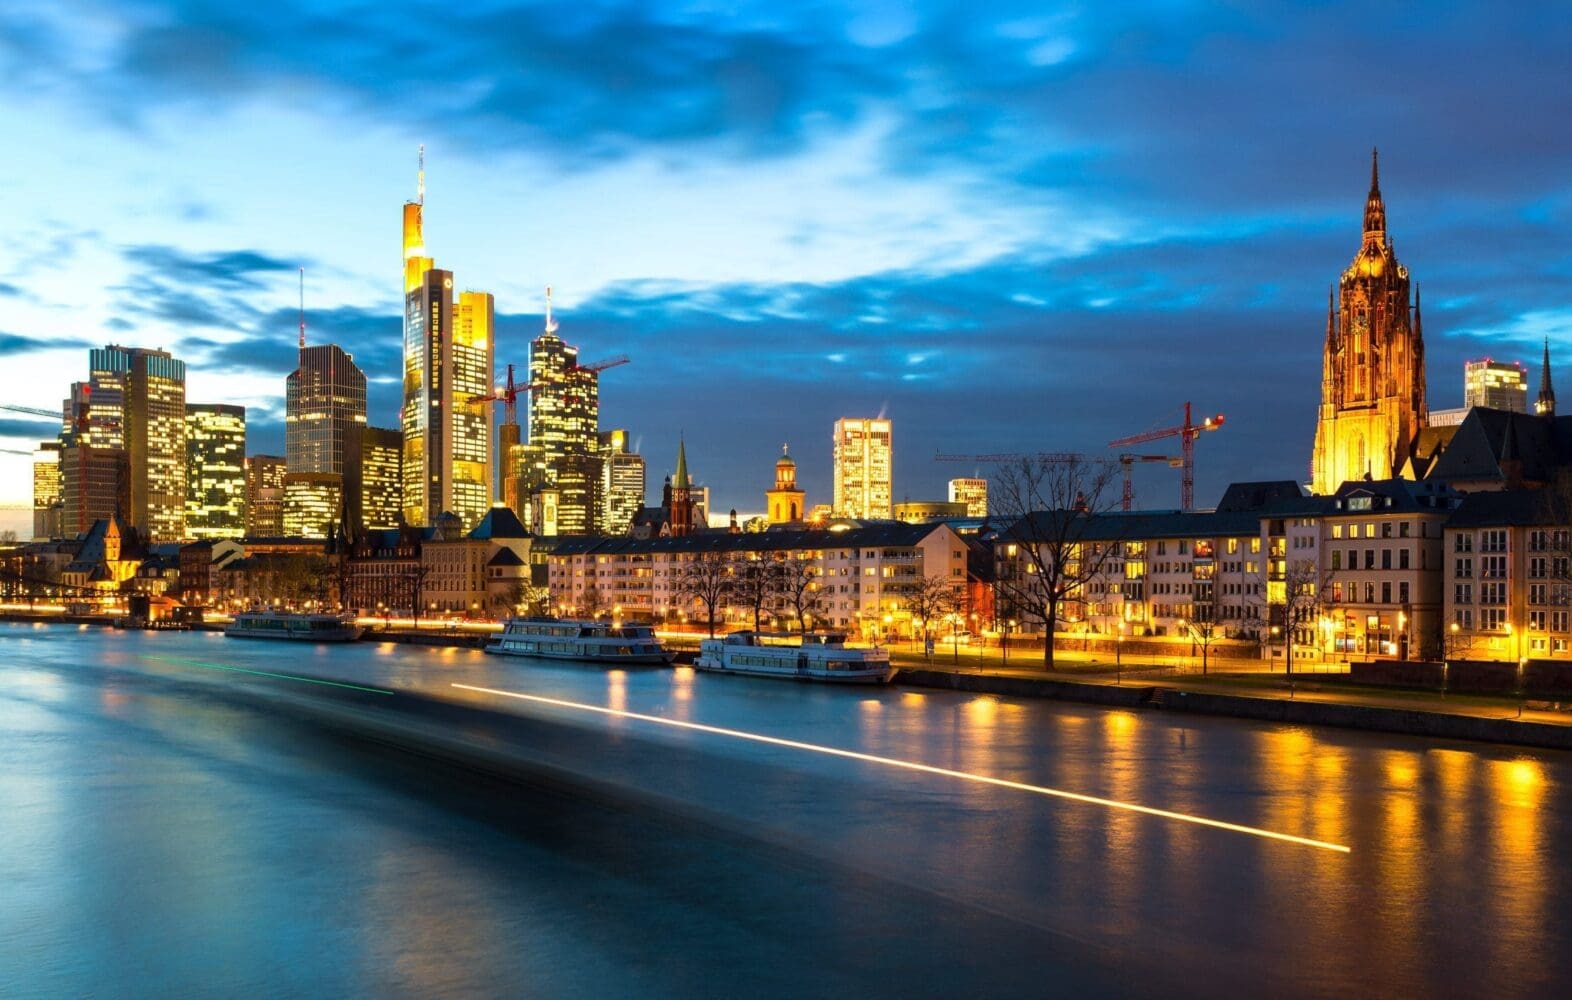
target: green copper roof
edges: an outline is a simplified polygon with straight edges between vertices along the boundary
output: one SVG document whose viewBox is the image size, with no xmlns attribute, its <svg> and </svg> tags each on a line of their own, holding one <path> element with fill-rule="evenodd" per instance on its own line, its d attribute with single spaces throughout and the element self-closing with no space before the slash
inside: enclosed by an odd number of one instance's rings
<svg viewBox="0 0 1572 1000">
<path fill-rule="evenodd" d="M 676 470 L 672 483 L 673 487 L 680 488 L 689 488 L 691 484 L 688 472 L 685 451 L 685 443 L 680 437 L 679 442 L 679 451 Z"/>
</svg>

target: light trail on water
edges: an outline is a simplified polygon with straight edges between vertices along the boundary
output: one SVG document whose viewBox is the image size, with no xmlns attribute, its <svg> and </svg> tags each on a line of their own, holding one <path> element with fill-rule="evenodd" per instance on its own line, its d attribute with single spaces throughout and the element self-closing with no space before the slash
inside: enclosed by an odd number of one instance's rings
<svg viewBox="0 0 1572 1000">
<path fill-rule="evenodd" d="M 834 747 L 699 723 L 678 720 L 578 702 L 454 682 L 450 686 L 463 690 L 637 721 L 837 757 L 1030 793 L 1222 830 L 1344 854 L 1352 853 L 1350 846 L 1205 817 L 1048 787 Z"/>
</svg>

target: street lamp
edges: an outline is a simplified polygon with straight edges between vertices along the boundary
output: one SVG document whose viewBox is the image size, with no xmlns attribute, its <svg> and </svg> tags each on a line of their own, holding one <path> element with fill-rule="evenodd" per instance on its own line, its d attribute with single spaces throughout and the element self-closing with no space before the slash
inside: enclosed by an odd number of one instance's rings
<svg viewBox="0 0 1572 1000">
<path fill-rule="evenodd" d="M 1398 640 L 1397 645 L 1398 655 L 1400 660 L 1406 660 L 1407 656 L 1408 641 L 1407 636 L 1407 624 L 1408 620 L 1406 615 L 1403 611 L 1399 611 L 1397 616 L 1398 632 Z"/>
</svg>

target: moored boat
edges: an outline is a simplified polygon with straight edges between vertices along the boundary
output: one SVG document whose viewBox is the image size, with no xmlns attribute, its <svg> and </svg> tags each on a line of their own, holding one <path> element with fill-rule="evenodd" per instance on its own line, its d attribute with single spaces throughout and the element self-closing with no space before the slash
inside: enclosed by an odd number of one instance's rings
<svg viewBox="0 0 1572 1000">
<path fill-rule="evenodd" d="M 674 654 L 666 649 L 650 626 L 537 618 L 509 619 L 500 634 L 485 645 L 484 651 L 489 654 L 589 662 L 611 666 L 663 666 L 672 663 Z"/>
<path fill-rule="evenodd" d="M 350 615 L 302 614 L 271 611 L 250 611 L 236 614 L 224 631 L 227 637 L 277 639 L 317 642 L 347 642 L 359 640 L 364 630 Z"/>
<path fill-rule="evenodd" d="M 713 672 L 836 683 L 883 684 L 893 679 L 895 670 L 885 649 L 847 647 L 845 634 L 830 632 L 788 633 L 778 634 L 743 631 L 703 641 L 694 664 L 696 669 Z"/>
</svg>

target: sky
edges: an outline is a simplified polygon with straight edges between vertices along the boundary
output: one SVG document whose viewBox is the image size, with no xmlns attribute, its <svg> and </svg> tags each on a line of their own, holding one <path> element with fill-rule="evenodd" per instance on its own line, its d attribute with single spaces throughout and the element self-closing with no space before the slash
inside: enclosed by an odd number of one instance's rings
<svg viewBox="0 0 1572 1000">
<path fill-rule="evenodd" d="M 848 3 L 223 3 L 210 0 L 0 1 L 0 128 L 6 136 L 0 222 L 0 402 L 54 409 L 87 370 L 87 348 L 112 343 L 168 349 L 189 363 L 188 400 L 245 403 L 252 453 L 282 453 L 283 379 L 294 363 L 298 268 L 304 267 L 309 339 L 343 345 L 369 374 L 371 423 L 396 427 L 401 314 L 400 209 L 415 194 L 417 146 L 426 145 L 426 244 L 459 285 L 496 294 L 499 363 L 525 364 L 550 284 L 561 335 L 591 359 L 626 353 L 633 361 L 601 376 L 602 427 L 626 427 L 648 462 L 651 498 L 674 465 L 679 435 L 717 510 L 760 511 L 782 443 L 790 443 L 810 505 L 831 499 L 831 426 L 838 417 L 886 414 L 895 421 L 896 499 L 942 499 L 946 479 L 990 470 L 933 455 L 1045 451 L 1103 453 L 1112 438 L 1178 423 L 1186 400 L 1228 422 L 1197 444 L 1197 502 L 1213 503 L 1229 481 L 1308 476 L 1328 287 L 1358 250 L 1371 147 L 1379 146 L 1390 234 L 1424 297 L 1431 405 L 1459 406 L 1464 358 L 1524 360 L 1534 381 L 1543 337 L 1572 370 L 1572 92 L 1565 73 L 1572 9 L 1552 4 Z M 1178 471 L 1152 464 L 1135 472 L 1143 506 L 1176 506 Z M 48 424 L 0 410 L 0 447 L 26 451 L 53 434 Z M 0 503 L 30 504 L 29 458 L 0 452 Z"/>
</svg>

